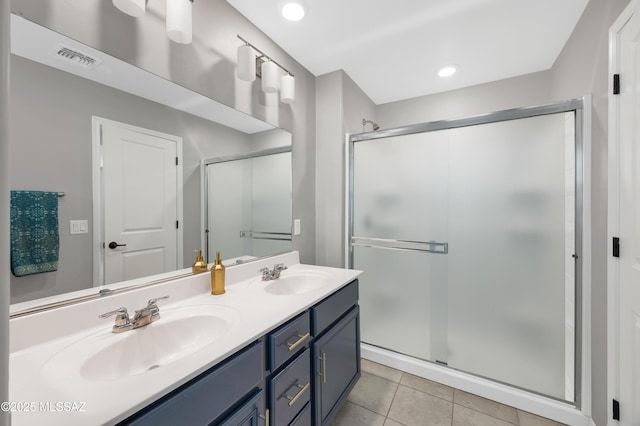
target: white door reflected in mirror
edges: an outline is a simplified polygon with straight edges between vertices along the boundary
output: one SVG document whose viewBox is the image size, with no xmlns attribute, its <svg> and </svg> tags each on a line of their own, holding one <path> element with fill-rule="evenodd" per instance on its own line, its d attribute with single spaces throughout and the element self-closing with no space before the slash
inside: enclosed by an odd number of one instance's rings
<svg viewBox="0 0 640 426">
<path fill-rule="evenodd" d="M 101 181 L 104 195 L 104 227 L 102 245 L 104 276 L 99 284 L 108 284 L 176 270 L 181 263 L 181 227 L 182 197 L 178 180 L 182 173 L 179 169 L 182 138 L 107 120 L 95 118 L 100 128 L 99 136 L 102 149 Z M 102 199 L 96 195 L 95 200 Z M 100 225 L 94 229 L 100 230 Z"/>
</svg>

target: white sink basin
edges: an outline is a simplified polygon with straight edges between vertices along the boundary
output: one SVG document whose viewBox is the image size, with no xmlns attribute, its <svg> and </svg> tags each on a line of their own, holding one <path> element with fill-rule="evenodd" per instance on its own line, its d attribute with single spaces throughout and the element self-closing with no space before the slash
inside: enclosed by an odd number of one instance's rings
<svg viewBox="0 0 640 426">
<path fill-rule="evenodd" d="M 149 372 L 172 363 L 204 348 L 226 334 L 239 319 L 237 311 L 228 307 L 212 305 L 199 305 L 172 309 L 162 310 L 160 319 L 144 327 L 116 334 L 111 332 L 111 322 L 105 324 L 105 330 L 81 339 L 65 348 L 49 359 L 43 367 L 43 374 L 59 381 L 64 377 L 79 375 L 88 381 L 112 381 Z"/>
<path fill-rule="evenodd" d="M 292 271 L 286 270 L 281 273 L 280 278 L 270 281 L 257 281 L 254 285 L 262 286 L 265 292 L 275 295 L 296 295 L 316 290 L 326 285 L 330 282 L 330 275 L 322 272 L 306 270 L 300 271 Z"/>
</svg>

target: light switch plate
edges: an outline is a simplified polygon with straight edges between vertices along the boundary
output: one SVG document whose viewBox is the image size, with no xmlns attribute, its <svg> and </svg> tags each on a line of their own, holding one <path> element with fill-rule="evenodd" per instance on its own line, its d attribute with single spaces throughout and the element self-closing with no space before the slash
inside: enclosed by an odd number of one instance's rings
<svg viewBox="0 0 640 426">
<path fill-rule="evenodd" d="M 88 220 L 70 220 L 70 234 L 87 234 L 88 232 Z"/>
<path fill-rule="evenodd" d="M 297 236 L 301 234 L 301 224 L 300 219 L 295 219 L 294 222 L 294 235 Z"/>
</svg>

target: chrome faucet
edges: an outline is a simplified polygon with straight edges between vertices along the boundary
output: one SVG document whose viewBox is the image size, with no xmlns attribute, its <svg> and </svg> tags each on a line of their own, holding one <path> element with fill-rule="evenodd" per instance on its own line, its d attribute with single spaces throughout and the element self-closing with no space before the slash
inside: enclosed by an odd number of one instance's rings
<svg viewBox="0 0 640 426">
<path fill-rule="evenodd" d="M 112 333 L 119 333 L 145 326 L 159 319 L 160 315 L 159 309 L 157 305 L 158 300 L 170 298 L 167 296 L 151 299 L 148 302 L 146 307 L 136 311 L 133 319 L 131 320 L 125 306 L 98 316 L 100 318 L 106 318 L 116 314 L 115 324 L 112 329 Z"/>
<path fill-rule="evenodd" d="M 282 263 L 278 263 L 280 264 L 275 264 L 272 270 L 267 267 L 260 269 L 260 271 L 262 274 L 262 281 L 267 281 L 274 280 L 279 278 L 282 271 L 288 268 Z"/>
</svg>

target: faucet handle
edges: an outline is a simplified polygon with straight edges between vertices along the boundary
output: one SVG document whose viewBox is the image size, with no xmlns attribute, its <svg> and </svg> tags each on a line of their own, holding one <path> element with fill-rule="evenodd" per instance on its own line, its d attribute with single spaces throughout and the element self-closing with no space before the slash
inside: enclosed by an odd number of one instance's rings
<svg viewBox="0 0 640 426">
<path fill-rule="evenodd" d="M 279 264 L 275 264 L 273 269 L 275 270 L 273 271 L 282 271 L 288 269 L 286 265 L 283 263 L 277 263 Z"/>
<path fill-rule="evenodd" d="M 169 294 L 165 296 L 154 298 L 149 300 L 148 303 L 147 307 L 151 307 L 156 305 L 157 301 L 170 298 Z"/>
<path fill-rule="evenodd" d="M 131 326 L 131 324 L 127 309 L 125 307 L 121 307 L 117 309 L 100 315 L 99 314 L 99 318 L 107 318 L 113 315 L 117 315 L 116 318 L 115 323 L 113 327 L 113 331 L 116 332 L 123 331 Z"/>
<path fill-rule="evenodd" d="M 149 300 L 148 303 L 147 307 L 140 311 L 137 311 L 136 312 L 137 315 L 140 312 L 140 314 L 144 314 L 144 310 L 150 313 L 151 317 L 151 321 L 154 321 L 160 318 L 160 312 L 159 308 L 156 304 L 158 300 L 167 299 L 171 296 L 167 295 L 162 297 L 154 298 Z"/>
<path fill-rule="evenodd" d="M 118 314 L 118 318 L 115 320 L 117 321 L 122 317 L 126 317 L 128 320 L 128 312 L 126 308 L 127 307 L 121 307 L 117 309 L 103 314 L 99 315 L 99 318 L 103 318 L 102 319 L 110 317 L 110 316 Z"/>
</svg>

